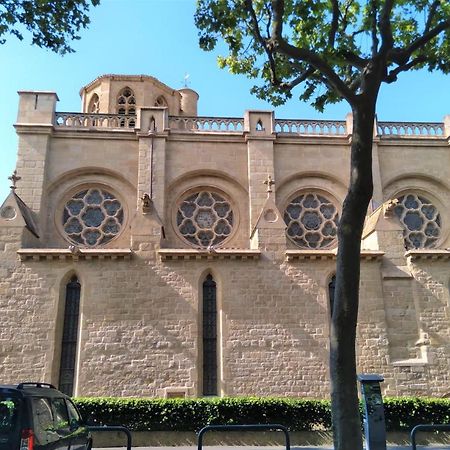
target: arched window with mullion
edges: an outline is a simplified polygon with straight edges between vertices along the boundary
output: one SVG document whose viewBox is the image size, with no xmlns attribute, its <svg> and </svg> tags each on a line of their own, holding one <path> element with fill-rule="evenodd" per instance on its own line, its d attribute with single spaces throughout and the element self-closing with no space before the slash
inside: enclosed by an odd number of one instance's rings
<svg viewBox="0 0 450 450">
<path fill-rule="evenodd" d="M 59 382 L 59 390 L 68 395 L 72 396 L 74 392 L 76 359 L 78 339 L 78 330 L 80 307 L 80 300 L 81 286 L 77 277 L 75 275 L 66 286 L 66 290 L 64 310 L 64 316 L 60 359 Z"/>
<path fill-rule="evenodd" d="M 217 348 L 217 292 L 216 283 L 211 274 L 208 274 L 203 284 L 203 304 L 202 315 L 203 329 L 202 342 L 203 356 L 202 360 L 203 364 L 203 370 L 202 377 L 203 381 L 202 392 L 202 396 L 213 396 L 218 395 L 217 380 L 217 375 L 218 371 L 217 364 L 217 359 L 218 355 Z"/>
<path fill-rule="evenodd" d="M 334 302 L 336 283 L 336 275 L 332 275 L 328 284 L 328 296 L 329 300 L 330 316 L 331 317 L 333 312 Z"/>
</svg>

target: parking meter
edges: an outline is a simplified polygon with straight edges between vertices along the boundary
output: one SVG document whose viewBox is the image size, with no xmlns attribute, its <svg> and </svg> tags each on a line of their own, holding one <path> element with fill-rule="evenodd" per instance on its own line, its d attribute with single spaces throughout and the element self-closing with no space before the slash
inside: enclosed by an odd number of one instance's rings
<svg viewBox="0 0 450 450">
<path fill-rule="evenodd" d="M 361 374 L 357 376 L 360 384 L 364 410 L 364 427 L 367 450 L 386 450 L 386 434 L 384 410 L 383 402 L 381 393 L 380 382 L 385 381 L 382 376 L 374 374 Z"/>
</svg>

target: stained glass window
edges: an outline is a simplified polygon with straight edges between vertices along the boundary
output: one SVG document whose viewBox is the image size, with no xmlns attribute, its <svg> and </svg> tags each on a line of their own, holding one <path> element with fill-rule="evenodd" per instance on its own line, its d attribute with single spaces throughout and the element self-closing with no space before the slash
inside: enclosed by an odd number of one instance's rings
<svg viewBox="0 0 450 450">
<path fill-rule="evenodd" d="M 404 234 L 405 244 L 408 249 L 415 248 L 430 248 L 435 246 L 441 235 L 441 217 L 437 209 L 430 200 L 420 195 L 409 193 L 398 198 L 398 203 L 394 211 L 402 224 L 404 229 Z"/>
<path fill-rule="evenodd" d="M 177 226 L 179 231 L 185 240 L 194 246 L 207 247 L 217 245 L 221 243 L 231 235 L 233 229 L 234 217 L 230 202 L 220 195 L 214 192 L 204 191 L 200 191 L 186 197 L 179 205 L 176 217 Z"/>
<path fill-rule="evenodd" d="M 203 284 L 203 396 L 217 395 L 217 312 L 216 289 L 216 284 L 213 279 L 212 275 L 208 275 Z"/>
<path fill-rule="evenodd" d="M 329 305 L 330 307 L 330 316 L 332 316 L 334 304 L 335 291 L 336 287 L 336 277 L 337 276 L 333 275 L 330 280 L 328 286 Z"/>
<path fill-rule="evenodd" d="M 106 244 L 117 235 L 119 234 L 122 228 L 124 216 L 122 206 L 118 199 L 111 193 L 99 188 L 92 188 L 77 193 L 68 201 L 64 207 L 62 220 L 64 232 L 70 241 L 79 246 L 92 247 Z"/>
<path fill-rule="evenodd" d="M 66 287 L 63 330 L 61 348 L 59 379 L 59 390 L 72 397 L 74 388 L 75 369 L 78 335 L 79 309 L 81 287 L 77 277 L 73 277 Z"/>
<path fill-rule="evenodd" d="M 284 213 L 284 219 L 287 226 L 287 235 L 298 246 L 303 248 L 318 249 L 327 248 L 335 242 L 337 234 L 337 229 L 339 218 L 338 210 L 331 200 L 320 194 L 311 192 L 300 195 L 291 200 Z"/>
</svg>

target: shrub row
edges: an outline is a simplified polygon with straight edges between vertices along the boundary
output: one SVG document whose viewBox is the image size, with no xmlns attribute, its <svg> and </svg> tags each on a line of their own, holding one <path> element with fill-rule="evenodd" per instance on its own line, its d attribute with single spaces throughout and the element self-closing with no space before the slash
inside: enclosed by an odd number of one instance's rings
<svg viewBox="0 0 450 450">
<path fill-rule="evenodd" d="M 324 400 L 274 398 L 224 398 L 202 399 L 158 399 L 136 398 L 76 398 L 75 401 L 83 417 L 99 425 L 123 425 L 135 431 L 197 431 L 206 425 L 219 424 L 282 424 L 292 431 L 311 430 L 327 430 L 331 428 L 330 401 Z M 450 399 L 418 398 L 384 398 L 387 431 L 409 430 L 418 423 L 450 423 Z"/>
</svg>

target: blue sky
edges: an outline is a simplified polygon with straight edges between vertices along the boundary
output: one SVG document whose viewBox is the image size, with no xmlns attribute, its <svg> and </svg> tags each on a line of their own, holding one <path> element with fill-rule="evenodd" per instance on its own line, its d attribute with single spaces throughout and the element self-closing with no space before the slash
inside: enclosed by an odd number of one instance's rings
<svg viewBox="0 0 450 450">
<path fill-rule="evenodd" d="M 24 41 L 19 41 L 14 37 L 8 37 L 6 44 L 0 46 L 0 59 L 2 66 L 0 73 L 0 85 L 4 86 L 0 111 L 0 204 L 9 192 L 9 182 L 7 178 L 14 171 L 17 148 L 17 139 L 13 125 L 16 120 L 18 101 L 17 90 L 44 90 L 57 92 L 60 100 L 57 106 L 57 111 L 80 111 L 81 106 L 79 89 L 101 74 L 149 74 L 175 89 L 182 88 L 185 74 L 189 74 L 189 86 L 200 94 L 198 115 L 242 117 L 246 109 L 275 109 L 270 105 L 251 96 L 249 90 L 253 83 L 244 77 L 237 77 L 217 67 L 216 57 L 220 52 L 206 53 L 199 49 L 196 30 L 193 19 L 195 0 L 102 0 L 101 5 L 90 12 L 91 22 L 89 29 L 82 32 L 82 40 L 73 43 L 76 52 L 63 57 L 30 45 L 30 38 L 26 34 Z M 450 76 L 425 72 L 417 72 L 402 75 L 396 84 L 384 87 L 379 100 L 378 114 L 379 120 L 412 121 L 442 121 L 444 116 L 450 113 Z M 288 104 L 274 110 L 277 118 L 308 118 L 343 119 L 350 108 L 344 103 L 330 107 L 322 114 L 294 97 Z"/>
</svg>

